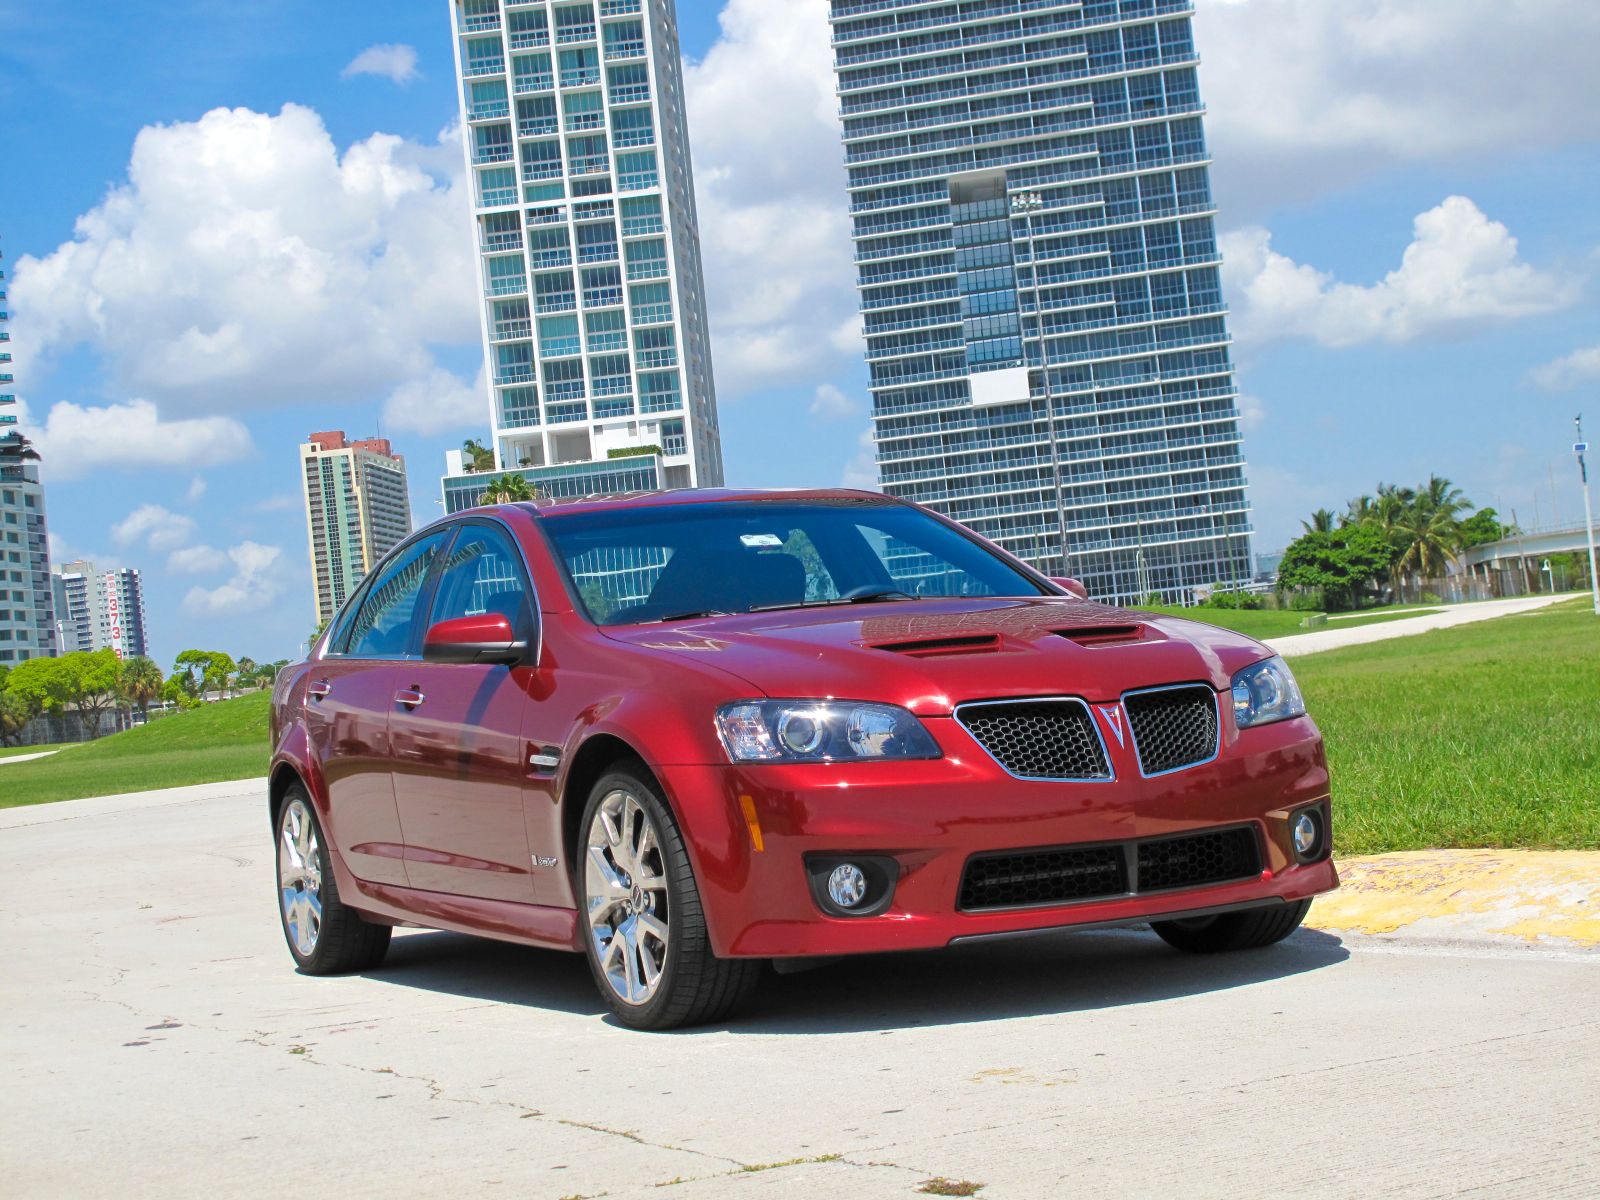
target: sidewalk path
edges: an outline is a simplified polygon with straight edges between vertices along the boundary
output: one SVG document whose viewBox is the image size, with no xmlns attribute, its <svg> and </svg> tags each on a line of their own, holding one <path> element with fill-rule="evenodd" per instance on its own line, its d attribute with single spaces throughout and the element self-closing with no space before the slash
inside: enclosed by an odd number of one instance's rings
<svg viewBox="0 0 1600 1200">
<path fill-rule="evenodd" d="M 56 754 L 58 750 L 48 750 L 39 752 L 12 756 L 0 757 L 0 766 L 37 760 Z"/>
<path fill-rule="evenodd" d="M 1452 627 L 1515 614 L 1534 611 L 1570 599 L 1570 595 L 1558 594 L 1479 602 L 1450 606 L 1442 611 L 1426 615 L 1348 628 L 1325 629 L 1266 640 L 1265 644 L 1285 656 L 1303 655 L 1414 635 L 1432 630 Z"/>
</svg>

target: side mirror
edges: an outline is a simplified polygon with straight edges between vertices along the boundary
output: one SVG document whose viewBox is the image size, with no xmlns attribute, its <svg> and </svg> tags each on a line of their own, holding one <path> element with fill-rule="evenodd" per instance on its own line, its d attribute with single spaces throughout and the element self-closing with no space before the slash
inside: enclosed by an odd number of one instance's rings
<svg viewBox="0 0 1600 1200">
<path fill-rule="evenodd" d="M 1051 581 L 1076 598 L 1088 599 L 1088 594 L 1085 586 L 1079 579 L 1068 577 L 1053 577 Z"/>
<path fill-rule="evenodd" d="M 523 661 L 528 651 L 528 642 L 518 639 L 510 621 L 502 614 L 489 613 L 443 620 L 429 627 L 424 638 L 423 657 L 426 662 L 469 664 L 496 664 L 514 665 Z"/>
</svg>

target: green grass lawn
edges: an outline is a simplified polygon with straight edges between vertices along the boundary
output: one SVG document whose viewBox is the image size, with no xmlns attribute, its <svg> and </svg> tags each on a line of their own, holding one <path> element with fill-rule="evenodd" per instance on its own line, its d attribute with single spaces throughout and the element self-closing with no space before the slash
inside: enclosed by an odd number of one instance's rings
<svg viewBox="0 0 1600 1200">
<path fill-rule="evenodd" d="M 1336 844 L 1341 855 L 1440 847 L 1504 847 L 1600 849 L 1600 621 L 1581 603 L 1297 659 L 1292 664 L 1327 743 L 1336 812 Z"/>
<path fill-rule="evenodd" d="M 1238 610 L 1196 607 L 1187 609 L 1174 606 L 1152 606 L 1141 610 L 1165 615 L 1182 617 L 1240 632 L 1255 638 L 1270 638 L 1308 632 L 1300 624 L 1310 613 L 1287 610 Z"/>
<path fill-rule="evenodd" d="M 146 725 L 31 762 L 0 766 L 0 807 L 12 807 L 43 802 L 262 776 L 268 767 L 267 721 L 270 697 L 263 691 L 155 719 Z"/>
</svg>

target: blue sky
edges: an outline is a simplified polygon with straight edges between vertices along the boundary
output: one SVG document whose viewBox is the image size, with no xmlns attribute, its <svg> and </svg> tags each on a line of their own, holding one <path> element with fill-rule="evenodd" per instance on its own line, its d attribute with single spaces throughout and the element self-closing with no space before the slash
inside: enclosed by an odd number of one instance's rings
<svg viewBox="0 0 1600 1200">
<path fill-rule="evenodd" d="M 390 435 L 408 459 L 417 520 L 433 516 L 443 450 L 485 430 L 466 200 L 461 191 L 446 0 L 316 5 L 303 1 L 59 7 L 0 0 L 0 238 L 10 279 L 15 385 L 42 448 L 57 552 L 143 568 L 156 657 L 165 663 L 190 644 L 266 658 L 294 655 L 312 620 L 295 446 L 315 428 Z M 1282 546 L 1310 509 L 1437 471 L 1526 524 L 1575 515 L 1580 501 L 1568 448 L 1571 415 L 1600 383 L 1600 211 L 1592 201 L 1600 160 L 1592 114 L 1600 93 L 1584 49 L 1600 42 L 1600 16 L 1582 0 L 1457 0 L 1449 6 L 1385 0 L 1200 0 L 1196 23 L 1246 423 L 1258 550 Z M 819 0 L 678 0 L 729 482 L 783 485 L 871 482 L 865 398 L 823 4 Z M 374 60 L 388 75 L 346 70 L 375 45 Z"/>
</svg>

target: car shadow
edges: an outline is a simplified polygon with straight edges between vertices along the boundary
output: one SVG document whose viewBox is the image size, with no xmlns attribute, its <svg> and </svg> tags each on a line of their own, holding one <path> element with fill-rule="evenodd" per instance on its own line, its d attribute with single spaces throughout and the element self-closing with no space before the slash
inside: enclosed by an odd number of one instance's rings
<svg viewBox="0 0 1600 1200">
<path fill-rule="evenodd" d="M 682 1031 L 681 1037 L 704 1033 L 799 1035 L 869 1032 L 1101 1010 L 1241 988 L 1329 968 L 1350 958 L 1338 937 L 1304 928 L 1278 946 L 1202 957 L 1175 952 L 1149 932 L 1133 930 L 1055 933 L 933 951 L 847 957 L 803 964 L 790 962 L 764 979 L 753 1001 L 729 1022 Z M 375 980 L 444 994 L 586 1015 L 606 1014 L 583 957 L 448 933 L 418 931 L 396 937 L 384 966 L 368 974 Z"/>
</svg>

